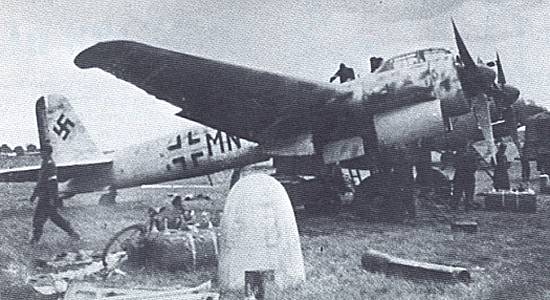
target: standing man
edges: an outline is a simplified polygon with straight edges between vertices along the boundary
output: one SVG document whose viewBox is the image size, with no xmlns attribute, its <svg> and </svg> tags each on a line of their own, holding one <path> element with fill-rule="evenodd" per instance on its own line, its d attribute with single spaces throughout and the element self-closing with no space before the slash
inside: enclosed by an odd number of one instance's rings
<svg viewBox="0 0 550 300">
<path fill-rule="evenodd" d="M 57 168 L 51 156 L 52 148 L 48 141 L 41 151 L 42 157 L 42 163 L 38 182 L 30 199 L 32 203 L 38 196 L 38 202 L 36 206 L 33 218 L 33 231 L 30 243 L 35 244 L 39 241 L 43 233 L 43 228 L 48 219 L 49 219 L 56 225 L 68 233 L 71 238 L 78 240 L 80 239 L 79 234 L 74 231 L 69 222 L 60 215 L 57 210 L 56 204 L 58 201 L 58 191 Z"/>
<path fill-rule="evenodd" d="M 509 163 L 507 159 L 506 152 L 507 147 L 505 143 L 502 142 L 499 146 L 496 156 L 497 163 L 495 169 L 493 183 L 493 187 L 497 190 L 510 190 L 510 184 L 508 171 L 509 167 Z"/>
<path fill-rule="evenodd" d="M 520 151 L 520 158 L 522 170 L 522 182 L 528 185 L 529 183 L 531 171 L 530 162 L 525 145 Z"/>
<path fill-rule="evenodd" d="M 475 180 L 476 182 L 475 174 L 477 170 L 477 156 L 475 151 L 472 146 L 472 142 L 468 141 L 465 147 L 458 151 L 455 163 L 455 175 L 453 181 L 453 193 L 451 201 L 451 209 L 456 211 L 458 208 L 460 200 L 464 195 L 464 206 L 466 213 L 472 208 L 475 189 Z"/>
<path fill-rule="evenodd" d="M 393 172 L 394 178 L 393 182 L 397 185 L 389 188 L 394 188 L 395 196 L 400 198 L 402 204 L 404 209 L 405 217 L 412 221 L 416 216 L 416 201 L 414 195 L 414 184 L 413 163 L 412 165 L 413 158 L 409 147 L 413 148 L 412 145 L 399 145 L 397 151 L 398 157 L 400 158 L 393 163 Z"/>
<path fill-rule="evenodd" d="M 356 79 L 355 78 L 355 76 L 353 68 L 349 68 L 343 63 L 341 63 L 338 71 L 330 78 L 330 82 L 333 82 L 338 76 L 340 79 L 340 83 L 342 83 Z"/>
</svg>

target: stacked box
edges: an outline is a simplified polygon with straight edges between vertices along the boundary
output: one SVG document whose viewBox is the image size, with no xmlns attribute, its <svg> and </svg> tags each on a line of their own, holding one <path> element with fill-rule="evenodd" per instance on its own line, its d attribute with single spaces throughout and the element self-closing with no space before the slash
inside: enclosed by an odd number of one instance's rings
<svg viewBox="0 0 550 300">
<path fill-rule="evenodd" d="M 532 190 L 529 190 L 524 192 L 506 191 L 495 191 L 489 192 L 485 198 L 485 206 L 486 210 L 495 211 L 508 211 L 517 212 L 536 213 L 536 204 L 537 200 L 536 195 Z"/>
<path fill-rule="evenodd" d="M 543 174 L 539 176 L 539 185 L 540 187 L 539 192 L 542 194 L 550 194 L 550 179 L 549 175 L 545 174 Z"/>
</svg>

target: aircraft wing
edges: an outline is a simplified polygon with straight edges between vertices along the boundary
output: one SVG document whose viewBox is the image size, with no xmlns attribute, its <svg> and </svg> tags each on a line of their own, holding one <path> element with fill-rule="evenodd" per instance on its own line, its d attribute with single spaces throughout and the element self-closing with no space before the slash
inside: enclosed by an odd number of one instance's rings
<svg viewBox="0 0 550 300">
<path fill-rule="evenodd" d="M 57 165 L 58 171 L 58 177 L 60 181 L 65 181 L 80 174 L 91 174 L 99 172 L 104 172 L 106 168 L 110 168 L 112 164 L 112 160 L 108 159 L 100 160 L 81 161 L 73 163 L 65 163 Z M 39 166 L 28 166 L 26 167 L 22 167 L 0 170 L 0 182 L 21 182 L 38 181 L 39 172 L 41 167 Z"/>
<path fill-rule="evenodd" d="M 75 59 L 75 64 L 81 68 L 99 68 L 121 79 L 131 83 L 160 99 L 164 100 L 182 109 L 178 115 L 250 140 L 265 144 L 269 139 L 278 140 L 310 133 L 321 124 L 326 124 L 329 119 L 334 119 L 334 111 L 327 108 L 330 104 L 351 98 L 353 94 L 349 86 L 310 81 L 189 55 L 130 41 L 110 41 L 97 44 L 81 52 Z"/>
</svg>

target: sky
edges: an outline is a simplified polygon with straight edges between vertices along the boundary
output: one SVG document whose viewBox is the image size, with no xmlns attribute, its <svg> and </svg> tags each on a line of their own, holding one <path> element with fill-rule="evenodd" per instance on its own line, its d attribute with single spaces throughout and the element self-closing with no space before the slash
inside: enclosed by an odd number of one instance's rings
<svg viewBox="0 0 550 300">
<path fill-rule="evenodd" d="M 276 1 L 229 1 L 187 0 L 147 1 L 142 0 L 80 1 L 59 0 L 29 1 L 1 0 L 0 8 L 0 142 L 12 146 L 38 142 L 34 106 L 35 101 L 42 95 L 61 94 L 68 97 L 96 143 L 103 150 L 118 149 L 188 127 L 192 123 L 173 115 L 179 110 L 98 69 L 82 70 L 73 64 L 74 57 L 81 51 L 97 42 L 118 39 L 132 40 L 186 53 L 313 80 L 325 81 L 335 72 L 341 61 L 353 67 L 357 73 L 368 73 L 370 55 L 389 57 L 425 47 L 455 48 L 450 18 L 454 18 L 472 56 L 492 61 L 498 49 L 504 68 L 507 81 L 520 89 L 524 97 L 550 108 L 550 34 L 550 4 L 543 0 L 486 0 L 468 1 L 418 0 Z"/>
</svg>

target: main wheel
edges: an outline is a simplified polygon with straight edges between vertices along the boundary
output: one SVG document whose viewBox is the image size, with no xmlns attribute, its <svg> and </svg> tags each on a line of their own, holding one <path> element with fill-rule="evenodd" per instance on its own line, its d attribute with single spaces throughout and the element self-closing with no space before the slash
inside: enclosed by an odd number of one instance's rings
<svg viewBox="0 0 550 300">
<path fill-rule="evenodd" d="M 108 267 L 111 262 L 109 262 L 109 258 L 110 254 L 119 253 L 117 252 L 125 251 L 127 256 L 129 251 L 136 250 L 136 245 L 139 245 L 141 243 L 147 232 L 145 225 L 141 224 L 135 224 L 130 226 L 123 229 L 115 234 L 107 243 L 102 253 L 102 262 L 104 267 Z"/>
<path fill-rule="evenodd" d="M 305 185 L 302 186 L 305 195 L 304 200 L 304 206 L 307 213 L 316 215 L 335 216 L 341 209 L 341 202 L 338 194 L 335 188 L 331 186 L 331 182 L 320 178 L 308 181 Z"/>
<path fill-rule="evenodd" d="M 379 173 L 363 180 L 360 185 L 356 188 L 354 200 L 352 206 L 355 212 L 362 217 L 368 220 L 377 221 L 382 221 L 399 222 L 404 219 L 405 209 L 403 197 L 406 192 L 391 174 L 387 174 Z"/>
<path fill-rule="evenodd" d="M 449 205 L 451 194 L 451 181 L 447 177 L 447 176 L 437 169 L 430 168 L 423 174 L 418 174 L 416 182 L 419 187 L 419 193 L 418 197 L 421 202 L 426 205 Z"/>
<path fill-rule="evenodd" d="M 291 201 L 293 206 L 304 205 L 306 212 L 313 214 L 325 214 L 332 215 L 337 213 L 340 209 L 340 202 L 337 193 L 332 190 L 324 181 L 319 178 L 310 179 L 308 180 L 304 179 L 299 176 L 285 175 L 280 174 L 274 176 L 284 187 Z"/>
</svg>

